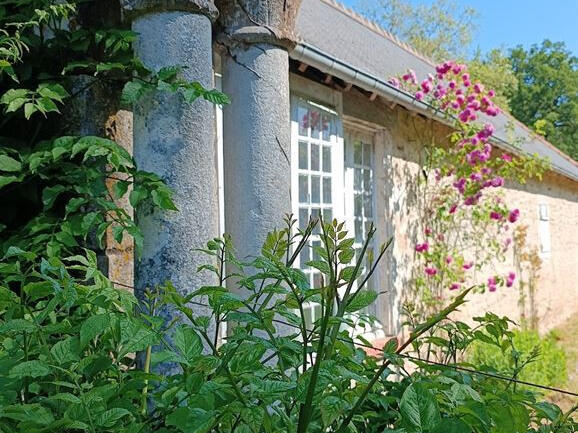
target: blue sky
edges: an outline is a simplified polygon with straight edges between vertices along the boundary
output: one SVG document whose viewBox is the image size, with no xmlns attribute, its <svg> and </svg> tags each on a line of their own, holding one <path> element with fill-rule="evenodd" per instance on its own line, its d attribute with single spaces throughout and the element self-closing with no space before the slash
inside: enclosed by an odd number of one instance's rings
<svg viewBox="0 0 578 433">
<path fill-rule="evenodd" d="M 519 44 L 528 47 L 547 38 L 553 41 L 564 41 L 566 45 L 574 54 L 578 56 L 578 0 L 454 0 L 459 4 L 472 7 L 479 12 L 478 28 L 474 36 L 473 48 L 479 47 L 483 52 L 495 47 L 503 47 L 508 48 Z M 355 6 L 358 0 L 340 0 L 351 8 Z M 414 3 L 430 3 L 432 0 L 408 0 Z"/>
</svg>

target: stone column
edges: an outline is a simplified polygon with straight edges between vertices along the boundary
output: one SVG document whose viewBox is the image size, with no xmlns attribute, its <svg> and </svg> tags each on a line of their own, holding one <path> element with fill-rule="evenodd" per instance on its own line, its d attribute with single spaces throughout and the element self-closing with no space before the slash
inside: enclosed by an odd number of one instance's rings
<svg viewBox="0 0 578 433">
<path fill-rule="evenodd" d="M 216 149 L 214 137 L 214 106 L 201 98 L 192 104 L 185 102 L 181 94 L 158 92 L 146 97 L 134 107 L 134 156 L 139 169 L 156 173 L 165 180 L 173 192 L 178 212 L 161 212 L 142 207 L 136 210 L 136 221 L 144 236 L 143 256 L 135 262 L 135 285 L 137 294 L 148 288 L 170 281 L 181 293 L 188 293 L 202 286 L 216 284 L 211 274 L 197 272 L 198 265 L 209 262 L 209 257 L 194 250 L 204 246 L 209 239 L 218 236 L 218 196 L 216 162 Z M 209 88 L 213 86 L 212 53 L 212 21 L 218 13 L 211 0 L 124 0 L 124 10 L 132 21 L 132 29 L 139 34 L 135 46 L 135 53 L 147 68 L 156 71 L 167 66 L 182 66 L 184 79 L 198 82 Z M 174 312 L 164 311 L 160 315 L 172 320 Z M 195 305 L 198 314 L 205 315 L 209 312 Z"/>
<path fill-rule="evenodd" d="M 257 255 L 268 232 L 283 225 L 283 217 L 291 211 L 290 186 L 290 110 L 288 49 L 293 43 L 293 27 L 300 1 L 215 0 L 220 12 L 218 41 L 222 49 L 223 90 L 233 101 L 223 109 L 223 140 L 225 215 L 225 229 L 231 236 L 240 258 Z"/>
</svg>

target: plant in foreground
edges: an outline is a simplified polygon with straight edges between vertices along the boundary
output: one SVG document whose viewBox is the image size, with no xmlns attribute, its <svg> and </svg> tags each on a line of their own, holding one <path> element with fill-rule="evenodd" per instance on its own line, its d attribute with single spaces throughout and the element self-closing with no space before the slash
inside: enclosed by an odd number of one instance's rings
<svg viewBox="0 0 578 433">
<path fill-rule="evenodd" d="M 377 358 L 364 351 L 369 342 L 351 332 L 363 309 L 375 301 L 377 294 L 364 287 L 371 274 L 358 276 L 367 244 L 357 259 L 342 223 L 312 221 L 304 232 L 296 232 L 290 218 L 285 229 L 270 233 L 259 257 L 246 264 L 237 259 L 229 239 L 212 239 L 205 250 L 210 259 L 200 270 L 216 273 L 220 286 L 200 287 L 184 295 L 169 284 L 149 290 L 140 303 L 127 291 L 115 289 L 97 268 L 96 255 L 88 250 L 62 260 L 13 247 L 1 262 L 0 304 L 0 432 L 52 432 L 323 432 L 387 431 L 406 432 L 571 432 L 576 424 L 555 406 L 537 401 L 535 395 L 512 384 L 427 364 L 426 359 L 414 358 L 414 373 L 407 373 L 406 349 L 422 353 L 423 344 L 452 358 L 453 351 L 465 350 L 472 341 L 481 340 L 503 345 L 508 338 L 507 320 L 489 315 L 480 319 L 477 329 L 449 320 L 449 314 L 465 302 L 466 290 L 439 314 L 416 326 L 406 342 L 389 341 Z M 319 258 L 307 264 L 323 274 L 321 287 L 310 287 L 304 273 L 292 265 L 302 248 L 306 248 L 315 224 L 320 224 L 321 246 L 315 251 Z M 323 315 L 312 324 L 307 324 L 302 306 L 310 301 L 320 303 Z M 175 309 L 184 319 L 167 323 L 154 312 L 163 307 Z M 225 321 L 232 326 L 220 345 L 215 325 Z M 158 373 L 160 363 L 171 363 L 177 372 L 169 376 Z M 194 311 L 197 304 L 210 305 L 212 313 L 204 317 Z M 134 352 L 144 353 L 142 366 L 135 361 Z M 235 292 L 223 285 L 228 280 L 235 281 Z M 445 340 L 439 334 L 445 330 L 448 336 Z M 386 250 L 384 245 L 375 266 Z"/>
</svg>

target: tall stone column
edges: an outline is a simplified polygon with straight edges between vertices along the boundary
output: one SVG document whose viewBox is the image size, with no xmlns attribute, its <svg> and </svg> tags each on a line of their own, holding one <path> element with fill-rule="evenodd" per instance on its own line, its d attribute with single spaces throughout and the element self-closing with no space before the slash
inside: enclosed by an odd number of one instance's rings
<svg viewBox="0 0 578 433">
<path fill-rule="evenodd" d="M 163 212 L 141 207 L 136 211 L 136 221 L 144 236 L 143 256 L 135 262 L 135 285 L 137 293 L 170 280 L 180 292 L 188 293 L 202 286 L 216 284 L 210 274 L 197 272 L 198 265 L 209 262 L 209 257 L 194 250 L 204 246 L 209 239 L 218 236 L 218 195 L 216 161 L 216 149 L 214 137 L 214 105 L 198 98 L 193 104 L 185 102 L 181 94 L 158 92 L 145 98 L 134 107 L 134 156 L 139 169 L 157 173 L 173 191 L 178 212 Z M 209 88 L 213 86 L 212 53 L 212 20 L 218 15 L 212 0 L 125 0 L 123 5 L 128 17 L 132 19 L 132 29 L 139 34 L 135 46 L 135 53 L 147 68 L 156 71 L 167 66 L 182 66 L 184 79 L 198 82 Z M 159 314 L 171 320 L 173 311 L 163 311 Z M 195 306 L 199 314 L 208 314 L 202 308 Z"/>
<path fill-rule="evenodd" d="M 223 110 L 223 136 L 225 229 L 231 236 L 240 258 L 258 255 L 268 232 L 283 225 L 283 217 L 291 211 L 290 186 L 290 109 L 288 48 L 293 45 L 293 28 L 300 1 L 215 0 L 220 12 L 218 41 L 222 49 L 222 75 L 223 91 L 230 96 L 232 102 Z"/>
</svg>

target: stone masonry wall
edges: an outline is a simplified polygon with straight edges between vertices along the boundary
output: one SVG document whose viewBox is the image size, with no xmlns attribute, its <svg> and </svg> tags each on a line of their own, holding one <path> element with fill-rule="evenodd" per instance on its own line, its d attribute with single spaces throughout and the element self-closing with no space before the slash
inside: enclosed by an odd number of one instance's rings
<svg viewBox="0 0 578 433">
<path fill-rule="evenodd" d="M 393 246 L 386 258 L 389 291 L 386 295 L 397 319 L 397 330 L 401 329 L 399 312 L 411 281 L 411 264 L 414 259 L 414 246 L 420 229 L 418 208 L 420 199 L 416 186 L 423 149 L 423 141 L 431 132 L 439 143 L 447 137 L 449 129 L 413 115 L 402 107 L 393 107 L 378 100 L 371 102 L 366 96 L 352 90 L 343 95 L 344 116 L 373 123 L 377 129 L 385 129 L 384 158 L 376 169 L 378 176 L 377 200 L 385 200 L 385 214 L 380 222 L 386 225 L 388 234 L 394 238 Z M 551 251 L 548 255 L 540 254 L 542 262 L 536 281 L 536 290 L 534 300 L 535 322 L 541 332 L 546 332 L 562 323 L 574 314 L 578 314 L 578 250 L 578 183 L 549 171 L 541 180 L 531 179 L 526 185 L 508 184 L 505 189 L 505 199 L 509 205 L 520 209 L 521 217 L 517 225 L 527 225 L 527 241 L 529 248 L 539 250 L 539 204 L 547 204 L 549 209 L 549 224 Z M 464 320 L 490 311 L 500 315 L 506 315 L 519 323 L 523 318 L 530 320 L 531 307 L 526 288 L 525 303 L 521 305 L 520 283 L 528 283 L 528 273 L 522 273 L 512 288 L 502 288 L 495 292 L 470 296 L 470 302 L 463 307 L 459 317 Z M 504 263 L 497 263 L 493 271 L 502 275 L 512 270 L 519 274 L 511 248 Z"/>
</svg>

